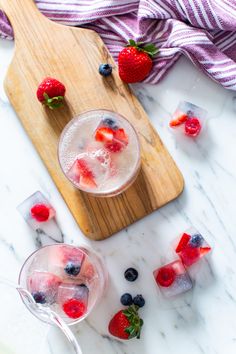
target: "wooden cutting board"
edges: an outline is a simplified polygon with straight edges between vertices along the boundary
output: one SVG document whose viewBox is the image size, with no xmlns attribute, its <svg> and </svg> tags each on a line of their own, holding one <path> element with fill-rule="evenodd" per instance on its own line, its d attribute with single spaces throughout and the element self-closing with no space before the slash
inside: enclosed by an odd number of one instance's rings
<svg viewBox="0 0 236 354">
<path fill-rule="evenodd" d="M 84 234 L 92 240 L 102 240 L 122 229 L 174 199 L 183 191 L 183 177 L 155 131 L 142 107 L 128 86 L 121 81 L 115 67 L 111 77 L 104 79 L 98 74 L 98 67 L 100 63 L 108 62 L 114 64 L 113 60 L 99 36 L 95 32 L 85 29 L 68 27 L 54 23 L 42 15 L 37 9 L 33 0 L 0 0 L 0 7 L 6 12 L 13 26 L 15 38 L 15 53 L 5 80 L 5 90 L 18 116 L 40 155 L 59 190 Z M 117 197 L 107 198 L 96 198 L 77 190 L 67 181 L 59 167 L 57 156 L 57 144 L 62 129 L 69 120 L 83 111 L 102 108 L 117 111 L 129 119 L 139 133 L 142 147 L 142 169 L 136 182 L 125 192 Z M 38 85 L 47 76 L 52 76 L 63 82 L 67 88 L 66 105 L 61 109 L 51 111 L 43 107 L 36 99 L 35 93 Z"/>
</svg>

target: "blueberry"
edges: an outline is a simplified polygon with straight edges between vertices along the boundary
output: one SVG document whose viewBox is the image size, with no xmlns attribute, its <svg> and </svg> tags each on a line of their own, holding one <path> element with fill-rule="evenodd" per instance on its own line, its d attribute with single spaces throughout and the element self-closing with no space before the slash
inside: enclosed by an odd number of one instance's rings
<svg viewBox="0 0 236 354">
<path fill-rule="evenodd" d="M 81 265 L 79 264 L 75 264 L 72 262 L 68 262 L 65 268 L 64 267 L 65 272 L 69 275 L 76 276 L 80 273 Z"/>
<path fill-rule="evenodd" d="M 194 234 L 193 236 L 192 234 L 190 241 L 190 245 L 193 247 L 201 247 L 203 243 L 204 240 L 201 234 Z"/>
<path fill-rule="evenodd" d="M 145 301 L 142 295 L 138 295 L 134 297 L 133 300 L 134 305 L 138 306 L 139 307 L 143 307 L 145 305 Z"/>
<path fill-rule="evenodd" d="M 125 271 L 124 275 L 126 280 L 131 282 L 135 281 L 138 277 L 138 271 L 135 269 L 133 268 L 129 268 Z"/>
<path fill-rule="evenodd" d="M 108 127 L 114 130 L 117 130 L 119 128 L 115 120 L 109 117 L 105 118 L 102 121 L 103 124 Z"/>
<path fill-rule="evenodd" d="M 112 66 L 110 64 L 106 63 L 105 64 L 101 64 L 99 67 L 99 72 L 102 76 L 106 77 L 110 75 L 111 75 L 112 71 Z"/>
<path fill-rule="evenodd" d="M 32 295 L 36 303 L 45 304 L 46 302 L 46 296 L 43 292 L 40 291 L 32 293 Z"/>
<path fill-rule="evenodd" d="M 126 293 L 122 295 L 120 299 L 121 304 L 125 306 L 129 306 L 133 304 L 133 300 L 131 295 L 128 293 Z"/>
</svg>

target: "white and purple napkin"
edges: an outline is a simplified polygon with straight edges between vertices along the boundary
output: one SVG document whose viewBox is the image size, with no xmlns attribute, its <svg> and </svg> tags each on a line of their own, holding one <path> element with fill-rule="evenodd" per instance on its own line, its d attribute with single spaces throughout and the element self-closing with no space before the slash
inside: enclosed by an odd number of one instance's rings
<svg viewBox="0 0 236 354">
<path fill-rule="evenodd" d="M 155 84 L 165 75 L 182 53 L 207 75 L 228 89 L 236 90 L 236 0 L 95 0 L 36 0 L 36 4 L 41 12 L 50 19 L 66 25 L 81 26 L 92 29 L 99 33 L 116 60 L 121 49 L 130 38 L 141 41 L 154 43 L 159 49 L 159 53 L 154 60 L 154 65 L 151 73 L 144 82 Z M 0 11 L 0 32 L 3 38 L 13 38 L 13 32 L 4 14 Z"/>
</svg>

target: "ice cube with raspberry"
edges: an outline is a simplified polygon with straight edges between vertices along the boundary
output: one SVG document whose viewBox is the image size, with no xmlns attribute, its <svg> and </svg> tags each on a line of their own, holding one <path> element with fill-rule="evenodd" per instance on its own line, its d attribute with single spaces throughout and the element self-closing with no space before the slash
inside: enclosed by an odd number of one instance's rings
<svg viewBox="0 0 236 354">
<path fill-rule="evenodd" d="M 153 273 L 155 281 L 164 297 L 168 298 L 173 297 L 186 292 L 192 288 L 192 282 L 181 260 L 176 260 L 155 270 Z"/>
<path fill-rule="evenodd" d="M 39 191 L 37 191 L 22 202 L 17 208 L 20 213 L 28 225 L 34 230 L 38 232 L 37 238 L 35 242 L 37 247 L 50 244 L 57 242 L 63 242 L 63 235 L 59 227 L 55 218 L 56 214 L 55 210 L 44 195 Z"/>
<path fill-rule="evenodd" d="M 44 304 L 49 304 L 47 305 L 53 304 L 56 300 L 58 289 L 62 281 L 61 278 L 54 274 L 49 272 L 34 271 L 28 278 L 27 281 L 27 288 L 37 303 Z"/>
<path fill-rule="evenodd" d="M 57 301 L 61 311 L 68 317 L 73 319 L 77 319 L 81 317 L 86 314 L 87 310 L 89 293 L 89 290 L 85 284 L 62 283 L 58 288 Z"/>
<path fill-rule="evenodd" d="M 188 267 L 197 262 L 201 258 L 207 254 L 211 251 L 211 248 L 199 231 L 194 228 L 192 228 L 182 233 L 182 234 L 180 238 L 176 247 L 175 251 L 179 256 L 181 259 L 184 265 Z"/>
<path fill-rule="evenodd" d="M 189 102 L 181 101 L 178 106 L 172 117 L 171 121 L 169 123 L 170 128 L 174 128 L 184 134 L 191 137 L 195 137 L 199 135 L 205 123 L 207 115 L 207 111 L 200 107 L 193 104 Z"/>
</svg>

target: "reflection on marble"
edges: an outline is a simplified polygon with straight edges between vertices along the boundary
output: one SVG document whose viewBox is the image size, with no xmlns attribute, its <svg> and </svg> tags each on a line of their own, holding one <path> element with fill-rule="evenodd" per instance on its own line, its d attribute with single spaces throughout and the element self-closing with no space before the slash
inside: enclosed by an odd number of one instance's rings
<svg viewBox="0 0 236 354">
<path fill-rule="evenodd" d="M 181 59 L 167 77 L 157 86 L 138 84 L 133 87 L 165 144 L 183 173 L 185 180 L 185 190 L 177 200 L 105 241 L 93 242 L 86 239 L 81 233 L 13 111 L 3 91 L 2 82 L 12 54 L 12 43 L 0 42 L 0 56 L 1 60 L 0 75 L 0 115 L 1 119 L 0 142 L 0 276 L 6 276 L 16 282 L 18 272 L 24 260 L 35 248 L 34 235 L 16 210 L 16 206 L 29 195 L 40 189 L 56 208 L 58 223 L 64 235 L 65 242 L 90 245 L 105 259 L 110 273 L 110 282 L 108 290 L 101 303 L 88 319 L 73 329 L 76 333 L 84 354 L 190 354 L 236 354 L 236 241 L 235 237 L 236 223 L 235 212 L 236 190 L 236 156 L 235 152 L 236 122 L 235 93 L 225 90 L 204 76 L 185 59 Z M 189 298 L 180 298 L 177 304 L 163 304 L 158 294 L 152 274 L 153 270 L 163 263 L 174 259 L 174 251 L 170 248 L 174 238 L 182 231 L 192 225 L 197 228 L 214 248 L 211 257 L 192 268 L 195 284 Z M 146 300 L 146 305 L 140 311 L 145 323 L 141 339 L 123 342 L 110 337 L 107 331 L 107 324 L 113 313 L 120 308 L 119 302 L 120 294 L 128 291 L 133 294 L 142 293 Z M 206 129 L 196 140 L 176 139 L 174 134 L 168 129 L 168 122 L 179 100 L 190 101 L 208 110 L 209 114 Z M 128 283 L 123 276 L 123 271 L 130 266 L 135 266 L 141 275 L 135 283 Z M 47 350 L 52 353 L 56 342 L 57 334 L 50 330 L 47 339 Z M 0 342 L 4 343 L 4 329 L 0 333 Z M 48 354 L 46 350 L 39 354 Z"/>
</svg>

